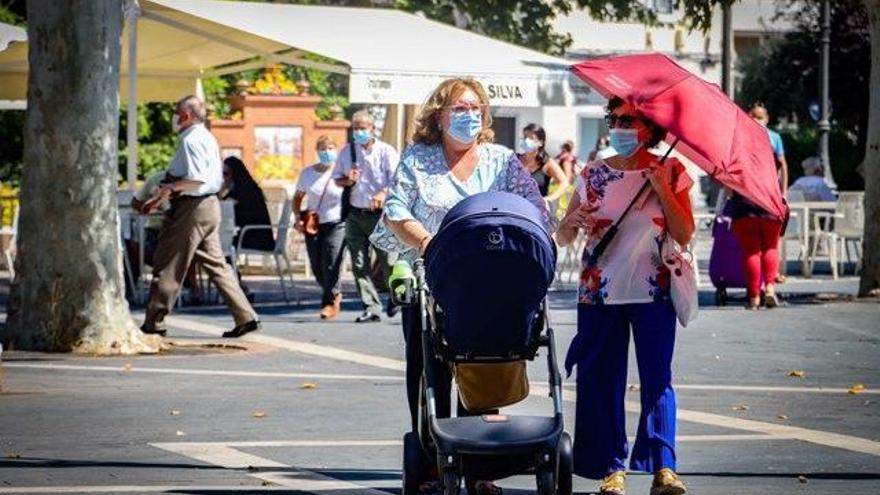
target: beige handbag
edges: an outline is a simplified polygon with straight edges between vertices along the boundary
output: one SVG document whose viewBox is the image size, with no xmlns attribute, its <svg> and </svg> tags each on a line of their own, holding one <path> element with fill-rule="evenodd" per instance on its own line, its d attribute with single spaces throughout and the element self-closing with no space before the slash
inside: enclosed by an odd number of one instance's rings
<svg viewBox="0 0 880 495">
<path fill-rule="evenodd" d="M 453 372 L 459 391 L 459 395 L 462 403 L 468 411 L 476 413 L 508 406 L 524 400 L 529 394 L 529 383 L 526 370 L 526 361 L 520 361 L 497 363 L 461 363 L 453 365 Z"/>
</svg>

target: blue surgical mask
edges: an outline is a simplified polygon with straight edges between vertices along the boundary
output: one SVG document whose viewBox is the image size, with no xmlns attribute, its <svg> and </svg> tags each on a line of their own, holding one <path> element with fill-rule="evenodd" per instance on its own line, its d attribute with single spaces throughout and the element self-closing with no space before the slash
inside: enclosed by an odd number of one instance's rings
<svg viewBox="0 0 880 495">
<path fill-rule="evenodd" d="M 364 145 L 368 143 L 373 137 L 372 132 L 369 130 L 362 129 L 358 129 L 353 131 L 353 138 L 355 143 L 359 145 Z"/>
<path fill-rule="evenodd" d="M 615 128 L 610 130 L 610 145 L 620 156 L 628 158 L 634 155 L 642 145 L 638 138 L 638 129 L 621 129 Z"/>
<path fill-rule="evenodd" d="M 520 140 L 519 147 L 522 153 L 529 153 L 536 150 L 540 147 L 540 143 L 533 139 L 529 138 L 525 138 Z"/>
<path fill-rule="evenodd" d="M 472 143 L 479 135 L 483 128 L 482 119 L 482 115 L 480 111 L 463 111 L 450 113 L 449 124 L 447 131 L 452 138 L 461 143 L 466 144 Z"/>
<path fill-rule="evenodd" d="M 338 155 L 337 151 L 334 149 L 330 150 L 331 149 L 318 150 L 318 157 L 321 164 L 331 164 L 335 163 Z"/>
</svg>

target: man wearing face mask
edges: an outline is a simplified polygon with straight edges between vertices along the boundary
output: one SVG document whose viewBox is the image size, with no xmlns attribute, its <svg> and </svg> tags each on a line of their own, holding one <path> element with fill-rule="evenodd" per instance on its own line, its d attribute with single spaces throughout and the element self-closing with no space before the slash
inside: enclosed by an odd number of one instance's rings
<svg viewBox="0 0 880 495">
<path fill-rule="evenodd" d="M 141 329 L 145 333 L 165 335 L 166 330 L 163 320 L 173 306 L 180 286 L 192 261 L 198 261 L 231 309 L 236 325 L 233 330 L 223 333 L 223 337 L 239 337 L 260 328 L 259 320 L 225 260 L 220 245 L 218 229 L 220 218 L 220 207 L 217 195 L 223 184 L 223 170 L 217 141 L 205 127 L 206 111 L 204 103 L 196 96 L 188 96 L 178 101 L 171 125 L 180 135 L 180 143 L 168 169 L 168 182 L 164 183 L 148 202 L 170 198 L 171 206 L 159 235 L 154 261 L 154 270 L 145 319 Z"/>
<path fill-rule="evenodd" d="M 359 323 L 381 321 L 382 302 L 370 276 L 371 263 L 369 238 L 381 216 L 388 190 L 392 183 L 400 155 L 391 145 L 374 137 L 374 120 L 367 110 L 360 110 L 353 115 L 352 120 L 354 143 L 350 143 L 339 152 L 333 177 L 339 187 L 351 187 L 350 208 L 346 221 L 346 232 L 345 239 L 351 254 L 353 270 L 364 311 L 355 321 Z M 387 265 L 386 254 L 378 252 L 379 262 L 383 267 Z M 389 304 L 387 313 L 390 317 L 396 314 L 396 308 Z M 355 158 L 353 163 L 351 149 L 353 145 Z"/>
</svg>

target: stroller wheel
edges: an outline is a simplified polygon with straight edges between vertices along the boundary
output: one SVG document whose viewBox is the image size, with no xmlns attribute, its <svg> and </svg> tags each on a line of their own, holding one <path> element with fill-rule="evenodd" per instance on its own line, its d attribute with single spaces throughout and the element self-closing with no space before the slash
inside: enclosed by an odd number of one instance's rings
<svg viewBox="0 0 880 495">
<path fill-rule="evenodd" d="M 573 475 L 573 455 L 572 440 L 568 433 L 563 432 L 558 445 L 557 470 L 557 493 L 560 495 L 572 495 L 573 491 L 572 479 Z"/>
<path fill-rule="evenodd" d="M 537 480 L 538 495 L 555 495 L 556 491 L 555 474 L 552 466 L 546 466 L 540 469 L 539 469 L 536 476 Z"/>
<path fill-rule="evenodd" d="M 459 495 L 460 491 L 461 477 L 452 469 L 445 469 L 443 475 L 444 495 Z"/>
<path fill-rule="evenodd" d="M 424 455 L 417 435 L 413 432 L 409 432 L 404 435 L 403 442 L 404 447 L 403 452 L 403 495 L 418 495 L 420 485 L 424 480 L 425 476 Z"/>
</svg>

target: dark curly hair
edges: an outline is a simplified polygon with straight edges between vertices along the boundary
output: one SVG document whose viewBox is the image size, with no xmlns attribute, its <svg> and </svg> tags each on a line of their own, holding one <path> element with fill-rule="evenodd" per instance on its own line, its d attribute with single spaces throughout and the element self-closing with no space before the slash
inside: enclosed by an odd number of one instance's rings
<svg viewBox="0 0 880 495">
<path fill-rule="evenodd" d="M 665 139 L 667 133 L 666 129 L 639 113 L 639 117 L 651 133 L 650 137 L 646 143 L 646 148 L 651 148 L 656 147 L 659 143 Z M 606 114 L 609 114 L 626 103 L 626 101 L 619 97 L 615 96 L 610 99 L 606 108 Z"/>
</svg>

